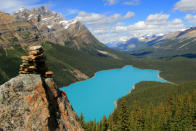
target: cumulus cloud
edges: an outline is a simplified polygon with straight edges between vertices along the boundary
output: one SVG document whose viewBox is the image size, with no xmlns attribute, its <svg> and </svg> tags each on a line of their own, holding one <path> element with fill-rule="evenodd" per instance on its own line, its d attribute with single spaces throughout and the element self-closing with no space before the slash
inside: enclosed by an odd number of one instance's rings
<svg viewBox="0 0 196 131">
<path fill-rule="evenodd" d="M 133 24 L 128 25 L 124 23 L 123 24 L 123 20 L 130 18 L 133 16 L 129 12 L 123 16 L 119 14 L 115 14 L 111 16 L 106 16 L 102 14 L 99 14 L 82 12 L 77 17 L 78 19 L 79 17 L 81 21 L 87 25 L 90 30 L 98 39 L 104 43 L 112 42 L 117 41 L 123 40 L 124 41 L 132 37 L 141 37 L 145 35 L 161 34 L 165 34 L 171 32 L 179 31 L 185 29 L 185 27 L 182 20 L 181 19 L 177 19 L 169 20 L 170 15 L 168 14 L 161 14 L 163 13 L 149 15 L 144 21 L 139 21 Z"/>
<path fill-rule="evenodd" d="M 179 10 L 185 12 L 195 12 L 196 10 L 196 0 L 181 0 L 175 4 L 174 10 Z"/>
<path fill-rule="evenodd" d="M 64 11 L 60 11 L 64 13 L 63 14 L 65 17 L 70 16 L 77 15 L 80 11 L 76 9 L 67 9 Z"/>
<path fill-rule="evenodd" d="M 124 19 L 128 19 L 133 17 L 135 14 L 134 12 L 127 12 L 127 13 L 124 17 Z"/>
<path fill-rule="evenodd" d="M 133 0 L 131 1 L 126 1 L 122 4 L 129 5 L 139 5 L 140 4 L 140 0 Z"/>
<path fill-rule="evenodd" d="M 112 24 L 116 22 L 121 21 L 123 20 L 132 18 L 134 16 L 134 12 L 127 12 L 123 17 L 122 15 L 117 13 L 110 16 L 107 16 L 103 14 L 95 13 L 89 13 L 82 11 L 81 11 L 76 18 L 78 20 L 86 24 L 95 26 L 96 25 L 103 25 L 101 26 L 108 24 Z"/>
<path fill-rule="evenodd" d="M 44 5 L 46 6 L 50 6 L 50 3 L 42 3 L 41 0 L 0 0 L 0 11 L 6 12 L 8 13 L 12 13 L 22 7 L 29 8 L 34 8 L 39 7 Z"/>
<path fill-rule="evenodd" d="M 112 15 L 108 16 L 104 14 L 96 13 L 88 13 L 83 11 L 78 14 L 78 15 L 75 19 L 79 20 L 80 21 L 86 25 L 87 25 L 89 29 L 99 40 L 103 42 L 107 42 L 109 39 L 113 40 L 113 39 L 117 40 L 119 38 L 118 34 L 116 34 L 114 29 L 113 28 L 114 26 L 119 25 L 123 25 L 123 21 L 126 20 L 130 19 L 135 16 L 134 12 L 130 12 L 130 11 L 123 15 L 117 13 Z"/>
<path fill-rule="evenodd" d="M 113 5 L 118 3 L 120 1 L 118 0 L 104 0 L 102 1 L 106 4 L 104 5 Z"/>
<path fill-rule="evenodd" d="M 139 5 L 140 4 L 140 0 L 103 0 L 104 4 L 107 5 L 114 5 L 120 3 L 124 4 L 125 5 Z"/>
<path fill-rule="evenodd" d="M 165 34 L 169 32 L 172 32 L 181 30 L 185 28 L 183 23 L 182 20 L 178 19 L 175 19 L 171 21 L 167 20 L 169 19 L 169 15 L 167 14 L 155 14 L 153 15 L 149 15 L 145 21 L 140 21 L 132 25 L 126 26 L 116 26 L 115 28 L 116 32 L 128 32 L 129 35 L 135 37 L 140 37 L 146 35 L 161 34 Z"/>
<path fill-rule="evenodd" d="M 192 24 L 196 24 L 196 15 L 187 14 L 185 17 L 185 18 L 188 22 Z"/>
</svg>

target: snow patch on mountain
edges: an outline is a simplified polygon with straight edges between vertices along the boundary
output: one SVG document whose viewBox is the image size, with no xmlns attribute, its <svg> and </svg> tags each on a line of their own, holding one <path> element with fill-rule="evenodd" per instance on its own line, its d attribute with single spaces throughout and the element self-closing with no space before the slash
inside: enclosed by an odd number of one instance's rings
<svg viewBox="0 0 196 131">
<path fill-rule="evenodd" d="M 59 24 L 63 25 L 65 30 L 66 29 L 67 29 L 72 25 L 78 22 L 76 19 L 68 21 L 64 20 L 59 22 Z"/>
<path fill-rule="evenodd" d="M 51 25 L 46 26 L 50 29 L 54 26 L 52 25 Z"/>
<path fill-rule="evenodd" d="M 29 20 L 38 20 L 39 18 L 39 25 L 46 25 L 47 28 L 50 29 L 56 26 L 63 26 L 65 30 L 69 28 L 72 25 L 77 23 L 79 21 L 75 19 L 71 20 L 64 20 L 64 18 L 59 14 L 55 12 L 53 12 L 44 7 L 42 7 L 38 9 L 34 9 L 31 11 L 25 8 L 22 8 L 15 12 L 16 15 L 25 16 L 26 19 Z"/>
<path fill-rule="evenodd" d="M 23 12 L 28 9 L 25 8 L 23 7 L 19 9 L 15 12 L 18 13 Z"/>
</svg>

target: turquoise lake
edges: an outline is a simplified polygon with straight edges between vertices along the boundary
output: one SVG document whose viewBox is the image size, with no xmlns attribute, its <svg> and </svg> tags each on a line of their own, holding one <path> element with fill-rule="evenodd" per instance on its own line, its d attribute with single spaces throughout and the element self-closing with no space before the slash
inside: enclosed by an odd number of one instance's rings
<svg viewBox="0 0 196 131">
<path fill-rule="evenodd" d="M 124 68 L 118 69 L 106 70 L 98 72 L 96 74 L 94 77 L 88 80 L 83 81 L 72 84 L 66 87 L 61 89 L 65 91 L 67 95 L 69 100 L 77 114 L 80 115 L 82 111 L 86 122 L 87 121 L 94 120 L 100 121 L 103 117 L 105 115 L 108 117 L 113 111 L 115 107 L 115 106 L 114 102 L 120 98 L 126 95 L 131 91 L 133 86 L 137 83 L 143 81 L 154 81 L 167 82 L 157 77 L 160 71 L 152 70 L 146 70 L 135 68 L 131 66 L 125 66 Z"/>
</svg>

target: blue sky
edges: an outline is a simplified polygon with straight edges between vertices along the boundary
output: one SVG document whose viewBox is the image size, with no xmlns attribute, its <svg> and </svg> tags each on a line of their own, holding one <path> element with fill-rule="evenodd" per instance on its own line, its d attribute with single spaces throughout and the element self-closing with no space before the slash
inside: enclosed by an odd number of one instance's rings
<svg viewBox="0 0 196 131">
<path fill-rule="evenodd" d="M 62 14 L 66 20 L 76 19 L 80 21 L 87 26 L 92 33 L 101 41 L 105 43 L 117 41 L 124 41 L 132 37 L 141 37 L 145 35 L 159 34 L 157 35 L 165 34 L 170 32 L 179 31 L 183 30 L 191 26 L 196 26 L 196 0 L 0 0 L 0 10 L 6 12 L 11 13 L 22 7 L 29 8 L 37 8 L 43 5 L 54 11 Z"/>
</svg>

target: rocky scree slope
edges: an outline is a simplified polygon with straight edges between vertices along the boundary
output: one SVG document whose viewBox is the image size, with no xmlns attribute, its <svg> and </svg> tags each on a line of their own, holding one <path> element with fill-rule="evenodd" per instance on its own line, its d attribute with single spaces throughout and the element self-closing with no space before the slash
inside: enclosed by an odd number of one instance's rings
<svg viewBox="0 0 196 131">
<path fill-rule="evenodd" d="M 41 33 L 40 33 L 44 39 L 53 43 L 57 43 L 61 45 L 78 49 L 89 47 L 93 48 L 100 47 L 104 47 L 104 45 L 99 42 L 89 31 L 85 26 L 75 19 L 71 20 L 66 20 L 59 14 L 50 10 L 43 6 L 37 9 L 27 10 L 29 9 L 22 8 L 15 13 L 14 16 L 18 19 L 22 19 L 24 20 L 33 22 Z"/>
<path fill-rule="evenodd" d="M 39 8 L 30 10 L 22 8 L 13 15 L 8 14 L 0 12 L 0 60 L 0 84 L 3 84 L 4 82 L 17 75 L 18 68 L 21 61 L 20 56 L 27 54 L 27 49 L 29 46 L 41 44 L 45 49 L 48 60 L 49 69 L 55 71 L 54 75 L 54 79 L 57 85 L 60 87 L 64 86 L 76 81 L 88 79 L 89 77 L 93 76 L 95 72 L 106 69 L 120 67 L 124 65 L 124 57 L 129 58 L 129 56 L 118 52 L 111 49 L 107 47 L 96 39 L 83 24 L 76 20 L 71 20 L 67 21 L 59 14 L 49 10 L 45 7 L 41 7 Z M 64 79 L 66 76 L 66 80 Z"/>
<path fill-rule="evenodd" d="M 15 17 L 5 13 L 1 12 L 0 13 L 0 46 L 5 48 L 8 47 L 15 45 L 19 45 L 23 47 L 25 47 L 28 45 L 33 45 L 38 44 L 41 40 L 41 36 L 36 26 L 31 22 L 25 21 L 27 20 L 20 19 L 16 19 Z"/>
</svg>

